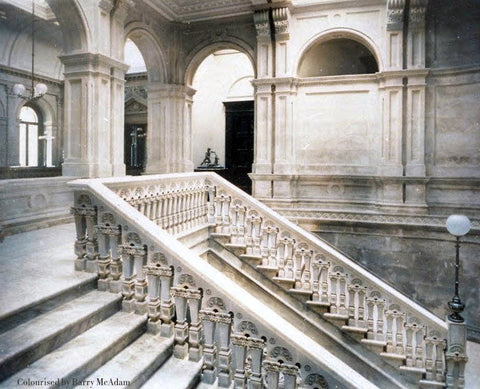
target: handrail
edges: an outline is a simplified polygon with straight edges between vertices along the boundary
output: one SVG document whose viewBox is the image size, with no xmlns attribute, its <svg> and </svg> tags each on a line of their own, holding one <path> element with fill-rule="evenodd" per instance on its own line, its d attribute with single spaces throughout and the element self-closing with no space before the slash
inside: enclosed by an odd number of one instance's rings
<svg viewBox="0 0 480 389">
<path fill-rule="evenodd" d="M 151 176 L 146 179 L 142 177 L 134 178 L 76 180 L 69 184 L 75 191 L 75 204 L 73 211 L 77 226 L 77 269 L 98 270 L 101 280 L 110 282 L 110 288 L 116 289 L 116 282 L 121 284 L 124 308 L 140 312 L 148 310 L 150 324 L 159 323 L 159 331 L 165 334 L 173 334 L 173 325 L 170 321 L 175 317 L 175 354 L 180 357 L 198 358 L 202 351 L 194 334 L 198 334 L 201 321 L 205 338 L 202 355 L 207 356 L 203 371 L 207 383 L 212 376 L 218 377 L 220 386 L 227 387 L 230 370 L 235 371 L 234 380 L 246 380 L 248 375 L 251 384 L 265 380 L 272 389 L 278 387 L 279 373 L 283 374 L 285 382 L 293 382 L 299 374 L 314 383 L 323 380 L 346 387 L 357 388 L 376 388 L 370 382 L 290 323 L 212 266 L 189 250 L 170 234 L 130 205 L 114 192 L 123 184 L 151 183 L 156 180 L 165 180 L 166 176 Z M 246 349 L 251 357 L 249 374 L 245 374 L 245 363 L 238 356 L 246 356 Z M 118 277 L 116 253 L 122 253 L 122 277 Z M 233 370 L 230 364 L 232 349 L 236 356 L 237 365 Z M 268 357 L 259 368 L 259 364 L 265 348 Z M 110 271 L 102 267 L 109 256 Z M 168 293 L 163 293 L 164 285 L 170 286 Z M 187 309 L 189 309 L 191 322 L 187 323 Z M 165 310 L 169 307 L 171 312 L 165 318 Z M 233 325 L 230 344 L 229 327 Z M 266 377 L 258 377 L 264 369 Z M 216 341 L 221 346 L 218 351 L 215 346 Z M 183 175 L 174 175 L 173 180 Z M 177 313 L 174 317 L 172 305 Z M 122 238 L 106 239 L 118 236 Z"/>
</svg>

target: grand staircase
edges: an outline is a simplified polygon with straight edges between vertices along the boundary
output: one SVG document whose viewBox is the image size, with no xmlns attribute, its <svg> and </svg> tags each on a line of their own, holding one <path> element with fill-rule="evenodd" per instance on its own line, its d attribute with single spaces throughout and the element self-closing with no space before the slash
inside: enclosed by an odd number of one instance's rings
<svg viewBox="0 0 480 389">
<path fill-rule="evenodd" d="M 75 181 L 74 213 L 76 233 L 70 225 L 62 256 L 52 248 L 62 235 L 53 233 L 47 252 L 9 253 L 11 258 L 33 263 L 31 273 L 25 263 L 2 299 L 9 307 L 0 314 L 0 387 L 89 387 L 202 388 L 219 387 L 284 389 L 307 388 L 427 388 L 463 386 L 462 350 L 458 348 L 455 358 L 449 357 L 449 332 L 446 324 L 321 241 L 297 227 L 215 175 L 203 173 L 178 175 Z M 42 274 L 46 268 L 41 294 L 35 284 L 35 273 Z M 27 287 L 25 301 L 18 302 L 19 287 Z M 462 337 L 463 326 L 457 326 L 457 339 Z M 76 270 L 70 274 L 64 270 L 67 265 Z M 446 372 L 448 362 L 454 369 Z"/>
</svg>

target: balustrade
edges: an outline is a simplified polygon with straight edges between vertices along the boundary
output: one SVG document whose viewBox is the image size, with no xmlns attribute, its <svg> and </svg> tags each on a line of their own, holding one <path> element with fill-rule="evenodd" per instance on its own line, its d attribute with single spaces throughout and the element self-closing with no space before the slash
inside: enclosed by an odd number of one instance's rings
<svg viewBox="0 0 480 389">
<path fill-rule="evenodd" d="M 214 175 L 204 173 L 172 179 L 157 177 L 153 185 L 147 179 L 123 183 L 112 182 L 105 184 L 141 213 L 167 232 L 174 234 L 184 233 L 199 227 L 210 227 L 214 235 L 227 237 L 229 245 L 245 250 L 241 258 L 257 261 L 258 269 L 268 269 L 273 280 L 304 299 L 309 306 L 322 308 L 326 318 L 343 321 L 343 329 L 362 334 L 362 342 L 391 359 L 395 359 L 407 368 L 423 370 L 427 381 L 444 382 L 446 365 L 444 350 L 447 330 L 442 322 L 322 242 L 299 229 Z M 103 212 L 101 221 L 96 225 L 97 209 L 88 195 L 78 194 L 73 209 L 77 230 L 75 246 L 77 268 L 98 271 L 100 279 L 111 283 L 119 280 L 120 270 L 124 308 L 140 313 L 148 312 L 149 328 L 155 328 L 165 336 L 174 335 L 176 356 L 180 358 L 188 357 L 193 360 L 204 359 L 203 380 L 211 383 L 217 379 L 221 387 L 228 387 L 232 379 L 235 387 L 261 388 L 265 381 L 269 388 L 285 387 L 295 388 L 301 369 L 288 361 L 272 357 L 263 358 L 263 352 L 270 346 L 255 334 L 236 332 L 234 314 L 211 304 L 211 297 L 206 300 L 205 291 L 183 274 L 176 274 L 174 263 L 159 252 L 151 251 L 138 233 L 125 231 Z M 308 380 L 321 388 L 321 380 L 310 373 Z"/>
</svg>

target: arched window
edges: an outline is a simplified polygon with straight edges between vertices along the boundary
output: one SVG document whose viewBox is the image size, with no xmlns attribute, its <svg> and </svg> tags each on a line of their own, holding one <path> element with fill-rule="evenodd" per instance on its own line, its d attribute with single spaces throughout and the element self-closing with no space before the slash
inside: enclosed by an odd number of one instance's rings
<svg viewBox="0 0 480 389">
<path fill-rule="evenodd" d="M 300 77 L 334 76 L 338 75 L 361 74 L 366 74 L 378 72 L 378 65 L 374 56 L 366 46 L 352 39 L 340 38 L 320 42 L 314 45 L 306 51 L 300 63 L 298 73 Z"/>
<path fill-rule="evenodd" d="M 39 121 L 37 113 L 32 107 L 25 106 L 22 107 L 20 112 L 19 139 L 19 165 L 25 167 L 35 167 L 39 165 L 39 152 L 38 148 L 39 126 Z"/>
</svg>

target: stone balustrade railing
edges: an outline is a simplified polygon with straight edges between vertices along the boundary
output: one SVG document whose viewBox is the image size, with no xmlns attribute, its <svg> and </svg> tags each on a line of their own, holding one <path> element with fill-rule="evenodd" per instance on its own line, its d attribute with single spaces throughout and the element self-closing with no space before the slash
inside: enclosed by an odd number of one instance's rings
<svg viewBox="0 0 480 389">
<path fill-rule="evenodd" d="M 99 289 L 123 294 L 123 310 L 149 315 L 148 326 L 150 331 L 174 338 L 174 357 L 196 361 L 203 359 L 202 380 L 207 383 L 217 382 L 219 387 L 229 387 L 233 383 L 235 388 L 323 388 L 334 387 L 357 388 L 375 388 L 371 383 L 279 315 L 240 286 L 193 253 L 160 226 L 176 233 L 208 223 L 213 203 L 212 188 L 205 175 L 176 176 L 163 177 L 80 180 L 70 183 L 75 192 L 75 203 L 72 212 L 75 218 L 77 235 L 75 250 L 77 257 L 75 264 L 77 270 L 97 272 L 99 276 Z M 169 187 L 175 193 L 156 192 L 155 196 L 144 190 L 140 197 L 139 185 L 147 184 L 146 188 L 160 188 L 165 179 L 175 181 L 175 185 Z M 162 211 L 165 205 L 176 217 Z M 121 197 L 116 193 L 125 193 L 125 198 Z M 184 205 L 189 212 L 181 211 Z M 132 199 L 131 193 L 138 193 Z"/>
<path fill-rule="evenodd" d="M 178 326 L 178 348 L 187 344 L 184 318 L 187 305 L 197 323 L 190 323 L 194 334 L 201 320 L 204 324 L 206 344 L 203 348 L 204 356 L 211 353 L 212 330 L 206 322 L 214 322 L 219 331 L 226 331 L 221 339 L 226 339 L 227 330 L 220 330 L 229 321 L 233 324 L 233 316 L 227 317 L 229 310 L 213 308 L 215 316 L 207 309 L 201 309 L 207 288 L 200 291 L 175 272 L 174 262 L 155 259 L 163 254 L 155 251 L 155 247 L 165 247 L 167 236 L 163 230 L 176 234 L 210 224 L 214 237 L 227 238 L 227 247 L 243 250 L 241 258 L 251 263 L 293 294 L 302 298 L 313 309 L 323 312 L 327 319 L 343 323 L 342 330 L 364 335 L 362 340 L 368 347 L 379 350 L 384 357 L 401 365 L 402 369 L 422 374 L 424 386 L 445 382 L 447 364 L 445 351 L 448 328 L 447 324 L 319 239 L 301 229 L 215 174 L 186 174 L 83 181 L 76 183 L 77 188 L 84 185 L 91 194 L 93 185 L 105 192 L 109 187 L 114 193 L 108 192 L 113 204 L 132 205 L 139 213 L 132 213 L 131 207 L 125 208 L 140 226 L 147 220 L 163 229 L 161 236 L 149 234 L 157 243 L 149 249 L 144 237 L 121 228 L 122 224 L 129 228 L 129 220 L 124 216 L 114 223 L 111 219 L 115 213 L 99 210 L 97 223 L 89 213 L 95 201 L 90 193 L 91 204 L 78 193 L 76 208 L 78 233 L 76 251 L 88 271 L 96 266 L 88 264 L 95 258 L 97 246 L 91 236 L 98 236 L 98 270 L 100 279 L 109 279 L 111 290 L 119 290 L 121 284 L 125 299 L 124 305 L 141 312 L 148 310 L 152 323 L 158 321 L 172 329 L 171 319 L 174 303 L 182 322 Z M 154 286 L 157 293 L 146 285 L 164 285 L 168 277 L 176 279 L 171 288 Z M 119 255 L 118 245 L 121 240 L 123 275 L 119 276 Z M 234 342 L 241 342 L 237 332 L 231 337 L 232 349 L 238 349 Z M 464 364 L 460 364 L 460 371 L 455 373 L 462 382 Z M 253 334 L 243 333 L 251 341 L 260 342 Z M 194 340 L 189 349 L 196 350 L 200 347 Z M 265 366 L 272 367 L 279 361 L 269 360 Z M 212 361 L 205 374 L 216 366 Z M 218 354 L 219 361 L 227 358 Z M 456 353 L 464 356 L 464 349 Z M 110 254 L 109 265 L 105 262 Z M 226 342 L 222 347 L 228 349 Z"/>
</svg>

